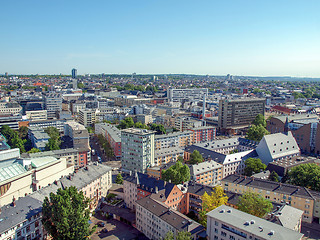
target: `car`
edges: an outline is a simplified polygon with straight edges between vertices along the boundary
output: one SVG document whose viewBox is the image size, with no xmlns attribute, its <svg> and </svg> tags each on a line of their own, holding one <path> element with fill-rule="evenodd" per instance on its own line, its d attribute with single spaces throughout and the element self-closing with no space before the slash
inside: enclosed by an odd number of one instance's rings
<svg viewBox="0 0 320 240">
<path fill-rule="evenodd" d="M 106 228 L 105 228 L 100 231 L 103 233 L 108 233 L 108 229 Z"/>
<path fill-rule="evenodd" d="M 104 227 L 105 225 L 105 223 L 100 221 L 100 223 L 99 221 L 97 225 L 99 226 L 97 227 Z"/>
</svg>

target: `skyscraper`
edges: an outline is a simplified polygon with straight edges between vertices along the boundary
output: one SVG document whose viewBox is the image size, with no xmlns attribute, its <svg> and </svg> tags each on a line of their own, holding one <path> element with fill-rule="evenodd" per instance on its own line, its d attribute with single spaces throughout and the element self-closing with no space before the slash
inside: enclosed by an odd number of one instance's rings
<svg viewBox="0 0 320 240">
<path fill-rule="evenodd" d="M 77 78 L 77 69 L 73 68 L 72 71 L 72 78 Z"/>
</svg>

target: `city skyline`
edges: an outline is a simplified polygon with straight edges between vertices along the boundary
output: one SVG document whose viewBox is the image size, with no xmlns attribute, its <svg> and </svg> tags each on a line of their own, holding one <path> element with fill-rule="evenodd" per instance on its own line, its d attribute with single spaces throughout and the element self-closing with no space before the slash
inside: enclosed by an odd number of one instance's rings
<svg viewBox="0 0 320 240">
<path fill-rule="evenodd" d="M 235 1 L 220 2 L 204 1 L 200 4 L 192 1 L 130 2 L 131 1 L 113 2 L 58 1 L 52 2 L 33 1 L 35 2 L 14 1 L 2 3 L 3 13 L 0 17 L 2 25 L 0 72 L 12 74 L 70 74 L 72 68 L 78 69 L 78 75 L 100 73 L 129 74 L 135 72 L 142 74 L 181 74 L 259 76 L 271 76 L 320 77 L 320 47 L 318 43 L 320 39 L 320 17 L 317 12 L 320 6 L 320 2 L 316 1 L 303 2 L 299 1 L 271 1 L 265 2 L 247 1 L 243 2 Z"/>
</svg>

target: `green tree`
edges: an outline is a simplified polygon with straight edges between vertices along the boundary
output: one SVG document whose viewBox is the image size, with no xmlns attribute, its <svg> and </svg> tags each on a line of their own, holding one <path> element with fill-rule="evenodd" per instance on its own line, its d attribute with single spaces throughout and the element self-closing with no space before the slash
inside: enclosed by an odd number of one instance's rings
<svg viewBox="0 0 320 240">
<path fill-rule="evenodd" d="M 265 129 L 266 127 L 266 122 L 265 118 L 262 114 L 258 114 L 253 122 L 253 124 L 257 126 L 260 125 L 262 125 Z"/>
<path fill-rule="evenodd" d="M 179 161 L 177 161 L 177 162 L 166 170 L 163 170 L 161 174 L 161 176 L 162 180 L 166 181 L 170 181 L 169 180 L 174 184 L 180 184 L 184 182 L 186 182 L 190 180 L 190 170 L 188 166 Z"/>
<path fill-rule="evenodd" d="M 23 126 L 19 128 L 18 131 L 19 137 L 22 139 L 27 139 L 28 135 L 28 129 L 29 131 L 28 127 L 24 126 Z"/>
<path fill-rule="evenodd" d="M 200 151 L 194 150 L 193 153 L 190 154 L 190 158 L 189 163 L 191 164 L 195 164 L 203 162 L 204 160 L 202 156 L 199 152 Z"/>
<path fill-rule="evenodd" d="M 125 118 L 123 121 L 122 119 L 120 123 L 117 127 L 117 128 L 122 129 L 130 128 L 134 127 L 134 122 L 132 118 L 130 117 Z"/>
<path fill-rule="evenodd" d="M 248 131 L 247 136 L 248 139 L 255 141 L 260 141 L 263 137 L 265 135 L 271 134 L 261 125 L 252 125 Z"/>
<path fill-rule="evenodd" d="M 119 184 L 123 184 L 123 179 L 121 173 L 119 173 L 116 178 L 115 183 Z"/>
<path fill-rule="evenodd" d="M 228 202 L 228 198 L 225 193 L 222 187 L 221 186 L 217 186 L 213 188 L 213 190 L 210 195 L 205 192 L 201 198 L 202 202 L 202 209 L 199 214 L 200 222 L 202 225 L 206 227 L 207 219 L 206 214 L 216 208 L 222 205 L 224 205 Z"/>
<path fill-rule="evenodd" d="M 244 171 L 245 175 L 250 176 L 251 176 L 255 173 L 258 173 L 265 170 L 266 169 L 266 165 L 261 162 L 261 159 L 257 158 L 249 158 L 247 159 L 246 159 L 244 163 L 245 163 L 245 167 Z"/>
<path fill-rule="evenodd" d="M 181 156 L 178 156 L 177 161 L 183 162 L 184 160 L 185 159 Z"/>
<path fill-rule="evenodd" d="M 81 82 L 80 81 L 77 85 L 78 88 L 81 89 L 85 88 L 84 84 Z"/>
<path fill-rule="evenodd" d="M 288 173 L 288 182 L 295 185 L 309 188 L 316 191 L 320 191 L 320 166 L 317 165 L 313 163 L 310 163 L 306 164 L 302 164 L 298 166 L 291 168 L 289 172 Z"/>
<path fill-rule="evenodd" d="M 253 215 L 261 218 L 271 211 L 273 207 L 271 201 L 268 200 L 263 197 L 257 193 L 251 192 L 247 192 L 240 196 L 237 206 L 239 210 Z"/>
<path fill-rule="evenodd" d="M 168 231 L 166 234 L 164 239 L 162 240 L 175 240 L 174 235 L 172 231 Z"/>
<path fill-rule="evenodd" d="M 45 129 L 45 132 L 49 135 L 50 139 L 49 138 L 47 145 L 46 143 L 45 150 L 48 151 L 55 150 L 59 150 L 60 148 L 61 143 L 60 134 L 58 129 L 54 127 L 49 127 Z"/>
<path fill-rule="evenodd" d="M 26 153 L 33 153 L 42 152 L 40 150 L 36 148 L 33 148 Z"/>
<path fill-rule="evenodd" d="M 150 129 L 154 131 L 156 131 L 156 133 L 157 135 L 166 134 L 166 130 L 163 125 L 159 124 L 151 124 Z"/>
<path fill-rule="evenodd" d="M 280 178 L 278 174 L 274 171 L 272 171 L 268 179 L 271 181 L 278 182 L 280 182 Z"/>
<path fill-rule="evenodd" d="M 90 213 L 89 206 L 90 200 L 83 195 L 82 190 L 80 193 L 75 187 L 71 186 L 64 189 L 65 190 L 59 189 L 56 194 L 50 192 L 50 197 L 45 197 L 42 208 L 42 222 L 44 227 L 48 233 L 52 236 L 54 240 L 82 240 L 87 239 L 93 233 L 95 229 L 90 229 L 89 218 L 90 220 Z"/>
<path fill-rule="evenodd" d="M 21 153 L 27 152 L 25 150 L 25 146 L 23 145 L 27 142 L 26 138 L 25 140 L 22 140 L 19 136 L 19 134 L 8 126 L 7 125 L 3 125 L 1 128 L 1 134 L 6 138 L 8 145 L 12 148 L 19 148 Z"/>
<path fill-rule="evenodd" d="M 45 149 L 46 151 L 59 150 L 60 148 L 60 146 L 59 146 L 57 141 L 55 139 L 51 138 L 47 141 L 49 142 L 46 144 Z"/>
<path fill-rule="evenodd" d="M 191 234 L 190 232 L 182 231 L 177 233 L 175 237 L 173 233 L 171 232 L 173 231 L 168 231 L 166 234 L 165 238 L 162 240 L 191 240 L 192 238 L 191 239 Z"/>
</svg>

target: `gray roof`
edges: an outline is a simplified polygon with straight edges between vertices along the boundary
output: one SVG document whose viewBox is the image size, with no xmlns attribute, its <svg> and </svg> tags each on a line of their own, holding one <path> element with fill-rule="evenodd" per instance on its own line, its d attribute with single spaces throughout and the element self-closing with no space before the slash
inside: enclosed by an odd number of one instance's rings
<svg viewBox="0 0 320 240">
<path fill-rule="evenodd" d="M 281 226 L 263 219 L 246 213 L 233 208 L 223 205 L 207 213 L 207 216 L 217 219 L 225 224 L 225 225 L 239 229 L 247 233 L 252 234 L 263 239 L 271 239 L 284 240 L 288 239 L 293 240 L 297 239 L 297 240 L 302 238 L 303 234 Z"/>
<path fill-rule="evenodd" d="M 216 162 L 212 160 L 210 161 L 204 161 L 204 162 L 192 165 L 189 166 L 190 170 L 190 174 L 193 176 L 194 175 L 198 175 L 212 170 L 222 168 L 223 166 L 219 163 Z"/>
<path fill-rule="evenodd" d="M 173 154 L 183 154 L 184 152 L 185 151 L 180 148 L 176 147 L 171 147 L 167 148 L 157 149 L 155 151 L 155 158 L 163 156 L 167 156 Z"/>
<path fill-rule="evenodd" d="M 185 136 L 190 134 L 194 134 L 193 133 L 192 131 L 186 131 L 182 132 L 178 131 L 180 132 L 174 132 L 166 134 L 159 135 L 155 135 L 155 140 L 165 138 L 176 137 L 181 136 Z"/>
<path fill-rule="evenodd" d="M 299 221 L 300 221 L 304 212 L 302 210 L 292 207 L 288 205 L 284 205 L 278 210 L 277 210 L 273 213 L 274 215 L 269 221 L 279 224 L 284 227 L 291 229 L 294 229 Z"/>
<path fill-rule="evenodd" d="M 204 227 L 177 211 L 173 210 L 172 210 L 166 205 L 153 199 L 149 196 L 148 196 L 137 201 L 136 203 L 151 212 L 162 220 L 164 221 L 179 231 L 186 231 L 192 233 L 190 234 L 194 234 L 204 230 Z"/>
<path fill-rule="evenodd" d="M 278 133 L 267 135 L 265 135 L 259 144 L 260 145 L 256 148 L 258 149 L 265 144 L 273 160 L 274 159 L 275 159 L 283 157 L 290 155 L 299 154 L 300 152 L 300 148 L 299 148 L 297 143 L 290 130 L 287 134 L 282 133 Z"/>
<path fill-rule="evenodd" d="M 288 121 L 290 122 L 292 121 L 296 123 L 303 122 L 305 120 L 307 120 L 313 122 L 317 121 L 318 123 L 319 119 L 318 116 L 315 114 L 298 114 L 294 115 L 288 115 L 274 116 L 272 117 L 278 119 L 284 123 L 285 123 L 288 116 Z"/>
<path fill-rule="evenodd" d="M 107 123 L 98 123 L 95 125 L 99 125 L 104 129 L 105 129 L 115 142 L 121 142 L 121 131 L 114 125 Z"/>
<path fill-rule="evenodd" d="M 20 223 L 34 215 L 41 212 L 43 202 L 46 196 L 48 198 L 51 192 L 56 193 L 59 188 L 63 188 L 67 187 L 74 186 L 79 190 L 106 173 L 112 170 L 109 166 L 98 164 L 96 165 L 89 165 L 86 167 L 79 169 L 78 172 L 74 173 L 72 178 L 70 179 L 67 177 L 63 177 L 58 181 L 31 194 L 16 200 L 16 206 L 14 207 L 9 204 L 1 207 L 0 218 L 0 233 L 1 233 L 10 228 Z"/>
</svg>

